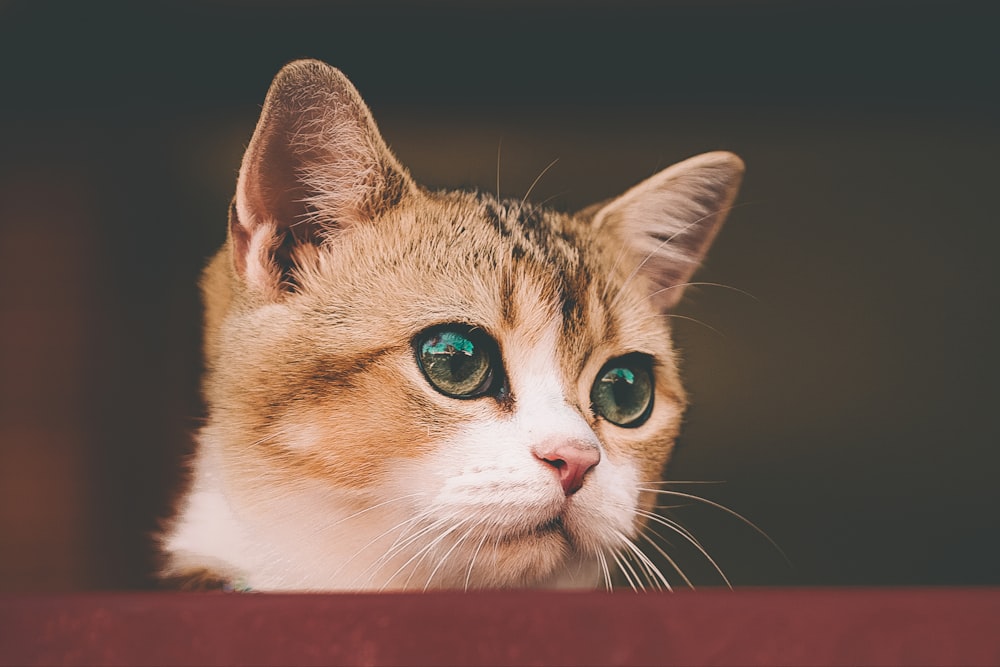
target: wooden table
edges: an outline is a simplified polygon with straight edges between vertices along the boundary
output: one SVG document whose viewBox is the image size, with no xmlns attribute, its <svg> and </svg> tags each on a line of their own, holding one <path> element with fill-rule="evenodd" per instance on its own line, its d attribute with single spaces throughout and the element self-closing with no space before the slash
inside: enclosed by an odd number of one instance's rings
<svg viewBox="0 0 1000 667">
<path fill-rule="evenodd" d="M 1000 589 L 941 589 L 785 589 L 711 590 L 640 594 L 513 592 L 358 595 L 200 593 L 105 593 L 0 595 L 0 665 L 312 665 L 329 664 L 402 665 L 1000 665 Z"/>
</svg>

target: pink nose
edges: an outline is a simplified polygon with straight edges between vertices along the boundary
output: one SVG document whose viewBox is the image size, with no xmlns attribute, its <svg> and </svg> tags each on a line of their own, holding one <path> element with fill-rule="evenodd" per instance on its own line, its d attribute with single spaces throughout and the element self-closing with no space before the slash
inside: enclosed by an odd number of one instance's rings
<svg viewBox="0 0 1000 667">
<path fill-rule="evenodd" d="M 536 446 L 533 451 L 537 458 L 549 466 L 557 476 L 567 497 L 581 488 L 586 474 L 600 462 L 601 455 L 599 449 L 592 444 L 578 440 L 563 440 Z"/>
</svg>

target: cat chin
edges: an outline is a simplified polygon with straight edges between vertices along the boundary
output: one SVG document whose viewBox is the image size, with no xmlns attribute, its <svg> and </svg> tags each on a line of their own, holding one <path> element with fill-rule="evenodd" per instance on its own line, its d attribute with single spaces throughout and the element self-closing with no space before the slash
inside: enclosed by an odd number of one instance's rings
<svg viewBox="0 0 1000 667">
<path fill-rule="evenodd" d="M 390 568 L 383 572 L 383 578 L 367 581 L 365 588 L 371 590 L 442 590 L 528 588 L 594 588 L 598 582 L 595 569 L 588 566 L 594 558 L 589 558 L 575 548 L 560 520 L 554 520 L 530 529 L 507 531 L 487 530 L 465 533 L 454 539 L 444 539 L 426 551 L 416 547 L 418 558 L 410 557 L 411 566 L 400 567 L 394 574 Z"/>
<path fill-rule="evenodd" d="M 479 540 L 461 554 L 451 554 L 452 562 L 448 573 L 436 572 L 430 581 L 421 581 L 415 587 L 412 580 L 405 588 L 449 590 L 458 589 L 552 588 L 595 588 L 599 583 L 596 559 L 575 551 L 564 531 L 560 529 L 549 531 L 499 537 L 487 547 L 479 548 Z"/>
</svg>

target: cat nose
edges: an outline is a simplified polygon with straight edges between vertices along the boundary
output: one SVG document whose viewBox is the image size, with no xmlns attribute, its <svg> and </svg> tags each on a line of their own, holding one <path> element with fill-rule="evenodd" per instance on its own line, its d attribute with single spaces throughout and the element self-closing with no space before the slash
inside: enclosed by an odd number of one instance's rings
<svg viewBox="0 0 1000 667">
<path fill-rule="evenodd" d="M 538 459 L 550 467 L 557 476 L 566 496 L 570 496 L 581 488 L 586 474 L 600 462 L 601 457 L 600 450 L 591 443 L 581 440 L 569 439 L 541 445 L 534 448 L 533 452 Z"/>
</svg>

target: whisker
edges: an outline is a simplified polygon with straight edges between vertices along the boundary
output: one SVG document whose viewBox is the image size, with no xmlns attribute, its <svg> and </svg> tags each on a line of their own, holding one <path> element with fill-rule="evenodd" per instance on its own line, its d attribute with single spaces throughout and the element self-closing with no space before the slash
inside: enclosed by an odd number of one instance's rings
<svg viewBox="0 0 1000 667">
<path fill-rule="evenodd" d="M 661 522 L 665 522 L 677 532 L 681 533 L 683 537 L 696 546 L 701 547 L 700 541 L 686 528 L 681 524 L 675 520 L 666 517 L 655 512 L 635 508 L 632 510 L 634 514 Z"/>
<path fill-rule="evenodd" d="M 414 565 L 414 569 L 403 584 L 403 588 L 406 588 L 419 566 L 434 547 L 449 534 L 469 521 L 461 520 L 420 549 L 388 578 L 380 589 L 384 590 L 395 577 L 410 563 L 415 559 L 420 558 Z M 454 513 L 433 522 L 408 539 L 405 543 L 396 548 L 392 555 L 398 554 L 408 546 L 428 533 L 450 523 L 457 517 Z"/>
<path fill-rule="evenodd" d="M 774 540 L 763 530 L 751 521 L 731 508 L 721 504 L 696 495 L 671 490 L 661 489 L 654 489 L 640 488 L 639 490 L 657 494 L 683 498 L 700 502 L 720 510 L 736 518 L 744 523 L 768 541 L 771 545 L 783 558 L 790 565 L 791 563 L 787 556 Z"/>
<path fill-rule="evenodd" d="M 606 557 L 601 549 L 597 549 L 595 553 L 600 563 L 604 578 L 605 587 L 607 591 L 612 591 L 612 583 L 609 568 Z"/>
<path fill-rule="evenodd" d="M 401 528 L 407 527 L 402 531 L 401 535 L 406 534 L 408 527 L 421 521 L 429 516 L 429 512 L 423 512 L 415 516 L 404 520 L 387 530 L 381 533 L 367 543 L 339 567 L 334 574 L 339 572 L 366 549 L 386 535 Z M 397 536 L 395 540 L 384 553 L 373 561 L 352 580 L 352 585 L 363 575 L 374 568 L 366 583 L 370 581 L 384 564 L 401 550 L 405 548 L 409 542 L 398 547 L 401 537 Z"/>
<path fill-rule="evenodd" d="M 641 573 L 647 584 L 659 590 L 663 590 L 663 584 L 665 584 L 669 590 L 670 586 L 659 570 L 642 550 L 637 548 L 625 534 L 619 531 L 615 531 L 615 533 L 621 541 L 625 548 L 623 552 L 623 558 L 627 561 L 631 560 L 635 562 L 638 567 L 636 571 L 637 576 Z M 643 585 L 641 589 L 645 590 L 647 586 Z"/>
<path fill-rule="evenodd" d="M 409 529 L 418 525 L 422 521 L 432 516 L 431 510 L 425 509 L 419 512 L 408 521 L 404 521 L 401 525 L 409 524 L 406 528 L 399 533 L 389 546 L 387 553 L 397 548 L 405 548 L 409 543 L 411 534 Z M 407 544 L 402 544 L 405 540 Z"/>
<path fill-rule="evenodd" d="M 639 592 L 635 584 L 629 576 L 617 551 L 612 551 L 611 556 L 617 565 L 619 570 L 634 592 Z"/>
<path fill-rule="evenodd" d="M 672 587 L 662 573 L 648 557 L 625 535 L 619 531 L 615 531 L 624 544 L 630 551 L 644 569 L 647 575 L 647 580 L 651 584 L 655 585 L 659 590 L 665 587 L 668 591 L 672 591 Z"/>
<path fill-rule="evenodd" d="M 410 545 L 428 533 L 448 524 L 448 519 L 439 519 L 426 526 L 405 541 L 394 548 L 391 548 L 371 565 L 377 565 L 365 581 L 370 584 L 380 569 L 390 562 L 392 558 L 400 554 Z M 422 547 L 401 566 L 387 578 L 379 590 L 381 591 L 388 587 L 392 581 L 407 565 L 424 552 L 424 547 Z"/>
<path fill-rule="evenodd" d="M 482 539 L 477 546 L 474 552 L 468 568 L 464 587 L 464 591 L 468 591 L 474 566 L 479 554 L 489 535 L 489 532 L 485 532 Z"/>
<path fill-rule="evenodd" d="M 325 530 L 332 528 L 342 523 L 356 518 L 366 513 L 387 505 L 402 501 L 408 499 L 425 495 L 422 491 L 416 493 L 395 497 L 389 500 L 381 502 L 342 518 L 335 522 L 324 527 Z"/>
<path fill-rule="evenodd" d="M 646 263 L 670 243 L 680 236 L 710 217 L 717 215 L 721 213 L 730 211 L 735 207 L 731 206 L 726 208 L 710 212 L 679 229 L 661 242 L 642 259 L 625 280 L 609 309 L 613 309 L 622 296 L 626 288 Z"/>
<path fill-rule="evenodd" d="M 699 484 L 725 484 L 725 480 L 657 480 L 659 481 L 648 482 L 644 482 L 648 484 L 661 485 L 669 485 L 674 484 L 678 485 Z"/>
<path fill-rule="evenodd" d="M 409 563 L 419 556 L 410 573 L 403 585 L 403 589 L 408 589 L 410 582 L 420 566 L 427 557 L 436 546 L 449 535 L 465 524 L 468 520 L 461 520 L 443 532 L 437 537 L 433 539 L 405 563 L 400 568 L 400 570 L 404 569 Z M 393 579 L 396 573 L 389 580 Z"/>
<path fill-rule="evenodd" d="M 422 513 L 412 517 L 407 518 L 381 533 L 370 540 L 353 554 L 351 557 L 346 560 L 335 570 L 331 576 L 335 576 L 356 558 L 366 549 L 388 534 L 407 525 L 421 520 L 425 515 Z M 363 511 L 351 516 L 356 516 L 365 512 Z M 396 542 L 388 548 L 392 549 Z M 412 494 L 416 496 L 422 494 Z M 397 543 L 399 538 L 397 537 Z"/>
<path fill-rule="evenodd" d="M 694 286 L 709 286 L 727 289 L 744 295 L 760 303 L 760 299 L 745 290 L 728 285 L 719 283 L 702 281 L 700 282 L 692 282 L 680 283 L 662 288 L 650 294 L 647 298 L 652 298 L 660 294 L 671 290 Z"/>
<path fill-rule="evenodd" d="M 435 520 L 423 525 L 415 534 L 410 532 L 412 528 L 419 525 L 432 516 L 432 512 L 427 509 L 418 514 L 397 524 L 394 528 L 384 532 L 383 535 L 402 527 L 403 529 L 390 546 L 376 559 L 371 563 L 356 577 L 355 581 L 366 573 L 371 572 L 365 582 L 369 584 L 381 568 L 389 562 L 392 558 L 401 553 L 414 542 L 418 540 L 429 531 L 448 521 L 448 517 Z"/>
<path fill-rule="evenodd" d="M 690 589 L 694 590 L 696 588 L 683 571 L 671 556 L 670 556 L 644 531 L 639 535 L 650 544 L 668 563 L 679 575 L 684 581 Z M 668 590 L 671 590 L 668 586 Z"/>
<path fill-rule="evenodd" d="M 660 315 L 672 319 L 679 319 L 689 321 L 700 325 L 710 330 L 720 336 L 726 339 L 726 335 L 716 328 L 702 321 L 695 318 L 674 313 L 665 313 Z"/>
<path fill-rule="evenodd" d="M 568 194 L 571 191 L 565 190 L 550 196 L 538 203 L 538 206 L 543 206 L 549 202 L 561 196 Z"/>
<path fill-rule="evenodd" d="M 622 244 L 617 254 L 614 262 L 608 274 L 609 278 L 605 284 L 600 299 L 601 302 L 606 302 L 609 291 L 613 283 L 613 277 L 620 263 L 627 251 L 628 247 L 626 244 Z"/>
<path fill-rule="evenodd" d="M 402 590 L 410 590 L 409 586 L 410 582 L 420 566 L 438 543 L 440 539 L 442 539 L 454 529 L 454 527 L 446 530 L 421 548 L 408 560 L 399 568 L 393 574 L 379 590 L 379 592 L 383 592 L 390 582 L 405 569 L 407 565 L 414 561 L 412 569 L 400 588 Z"/>
<path fill-rule="evenodd" d="M 501 162 L 502 136 L 498 143 L 497 158 L 496 163 L 497 167 L 496 172 L 496 196 L 498 201 L 500 200 L 501 196 L 500 182 Z"/>
<path fill-rule="evenodd" d="M 555 158 L 552 162 L 542 170 L 529 187 L 522 199 L 519 205 L 523 206 L 537 184 L 547 171 L 555 165 L 559 160 L 559 158 Z"/>
<path fill-rule="evenodd" d="M 701 554 L 713 567 L 723 580 L 728 587 L 732 589 L 732 585 L 722 569 L 712 557 L 708 553 L 706 549 L 682 526 L 672 521 L 654 513 L 636 510 L 640 515 L 645 516 L 652 521 L 670 529 L 683 537 L 697 549 Z"/>
<path fill-rule="evenodd" d="M 690 321 L 700 325 L 710 330 L 724 338 L 726 337 L 724 333 L 704 322 L 695 318 L 674 313 L 655 312 L 644 317 L 634 320 L 634 323 L 639 324 L 649 321 L 656 321 L 662 318 L 673 319 L 678 319 Z"/>
<path fill-rule="evenodd" d="M 445 562 L 452 552 L 468 538 L 476 528 L 482 525 L 483 521 L 481 519 L 479 522 L 472 525 L 441 558 L 438 563 L 433 569 L 429 575 L 422 591 L 427 591 L 434 576 Z"/>
<path fill-rule="evenodd" d="M 645 592 L 647 589 L 647 584 L 651 584 L 659 588 L 658 584 L 651 580 L 648 570 L 643 570 L 643 563 L 639 560 L 635 561 L 639 569 L 633 567 L 631 561 L 635 559 L 630 550 L 619 550 L 622 560 L 635 577 L 638 589 Z M 633 546 L 630 542 L 626 540 L 625 545 L 627 547 Z M 642 581 L 645 577 L 645 583 Z"/>
</svg>

